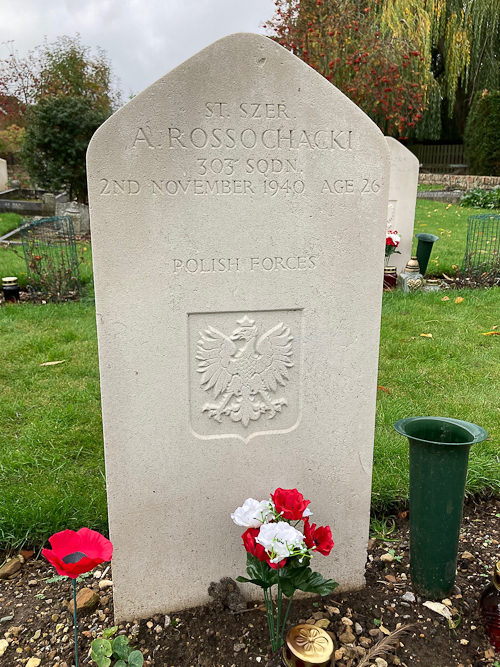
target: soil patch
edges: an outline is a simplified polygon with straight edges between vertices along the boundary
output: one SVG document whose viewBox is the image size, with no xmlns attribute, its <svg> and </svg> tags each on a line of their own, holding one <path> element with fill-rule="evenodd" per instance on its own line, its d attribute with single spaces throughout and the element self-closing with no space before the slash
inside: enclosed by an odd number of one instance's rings
<svg viewBox="0 0 500 667">
<path fill-rule="evenodd" d="M 366 588 L 358 592 L 294 601 L 289 626 L 304 622 L 321 623 L 334 637 L 338 666 L 355 667 L 369 648 L 400 624 L 415 624 L 414 629 L 401 637 L 398 647 L 382 657 L 388 665 L 431 667 L 480 667 L 496 661 L 478 617 L 478 598 L 500 556 L 500 500 L 491 499 L 478 504 L 470 501 L 464 508 L 456 585 L 446 602 L 452 614 L 452 622 L 423 606 L 425 600 L 413 594 L 409 574 L 408 516 L 404 511 L 396 519 L 396 530 L 387 536 L 370 541 L 366 569 Z M 261 606 L 252 604 L 244 612 L 235 614 L 215 603 L 206 606 L 121 624 L 117 632 L 129 636 L 133 644 L 144 653 L 146 667 L 240 667 L 260 664 L 264 667 L 270 655 L 265 614 Z M 40 659 L 40 667 L 71 667 L 74 663 L 73 622 L 66 606 L 72 594 L 68 580 L 50 581 L 57 573 L 47 562 L 31 557 L 11 579 L 0 583 L 0 641 L 6 639 L 9 644 L 0 660 L 0 667 L 26 665 L 31 658 Z M 111 579 L 111 569 L 103 566 L 81 581 L 78 588 L 92 588 L 99 596 L 98 607 L 79 620 L 79 646 L 82 665 L 90 665 L 89 652 L 90 642 L 113 624 L 112 585 L 102 583 Z M 242 574 L 245 555 L 242 549 Z"/>
</svg>

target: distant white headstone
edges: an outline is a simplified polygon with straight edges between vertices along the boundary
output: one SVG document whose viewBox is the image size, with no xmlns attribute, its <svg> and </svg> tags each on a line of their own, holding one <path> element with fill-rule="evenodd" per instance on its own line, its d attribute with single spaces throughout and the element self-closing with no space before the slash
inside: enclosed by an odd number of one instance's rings
<svg viewBox="0 0 500 667">
<path fill-rule="evenodd" d="M 363 586 L 368 532 L 383 263 L 389 180 L 389 158 L 386 140 L 372 121 L 329 82 L 276 43 L 260 35 L 236 34 L 214 43 L 145 90 L 115 114 L 96 133 L 89 148 L 88 165 L 110 529 L 115 548 L 113 571 L 116 619 L 133 618 L 205 603 L 209 582 L 245 572 L 245 555 L 239 530 L 228 515 L 248 497 L 263 499 L 278 487 L 299 489 L 310 501 L 316 523 L 331 525 L 335 544 L 331 557 L 314 561 L 324 576 L 336 578 L 344 590 Z"/>
<path fill-rule="evenodd" d="M 402 236 L 399 248 L 400 254 L 392 254 L 388 265 L 396 266 L 398 274 L 403 270 L 411 256 L 416 202 L 418 186 L 419 162 L 417 157 L 397 140 L 391 137 L 386 137 L 390 152 L 390 176 L 389 199 L 387 221 L 387 229 L 395 230 Z"/>
<path fill-rule="evenodd" d="M 8 185 L 8 180 L 7 163 L 5 159 L 0 159 L 0 191 L 5 190 L 7 189 Z"/>
</svg>

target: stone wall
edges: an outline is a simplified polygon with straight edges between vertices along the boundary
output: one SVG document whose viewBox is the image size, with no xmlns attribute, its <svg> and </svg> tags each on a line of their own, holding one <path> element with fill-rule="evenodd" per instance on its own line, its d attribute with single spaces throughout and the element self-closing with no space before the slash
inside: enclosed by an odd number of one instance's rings
<svg viewBox="0 0 500 667">
<path fill-rule="evenodd" d="M 491 189 L 500 186 L 500 177 L 487 176 L 465 175 L 437 174 L 427 174 L 419 173 L 419 184 L 432 185 L 437 184 L 453 190 L 464 190 L 469 191 L 477 188 L 482 189 Z"/>
</svg>

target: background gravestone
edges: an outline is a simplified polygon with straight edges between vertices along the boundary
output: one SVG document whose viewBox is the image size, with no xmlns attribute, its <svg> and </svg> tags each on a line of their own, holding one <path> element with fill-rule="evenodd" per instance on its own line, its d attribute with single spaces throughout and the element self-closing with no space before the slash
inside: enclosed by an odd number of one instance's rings
<svg viewBox="0 0 500 667">
<path fill-rule="evenodd" d="M 402 144 L 392 137 L 386 137 L 390 152 L 390 174 L 389 197 L 387 224 L 387 229 L 397 230 L 401 237 L 400 245 L 398 249 L 401 254 L 393 254 L 389 261 L 389 265 L 396 266 L 398 274 L 404 269 L 411 255 L 418 184 L 419 166 L 419 159 Z"/>
<path fill-rule="evenodd" d="M 0 159 L 0 191 L 8 189 L 7 188 L 8 182 L 8 178 L 7 163 L 5 159 Z"/>
<path fill-rule="evenodd" d="M 316 523 L 330 523 L 336 545 L 330 557 L 313 562 L 325 577 L 335 577 L 345 590 L 363 586 L 368 532 L 383 265 L 389 173 L 388 144 L 374 123 L 329 82 L 273 41 L 254 34 L 236 34 L 212 44 L 141 93 L 99 128 L 89 147 L 88 165 L 110 529 L 115 549 L 113 568 L 116 618 L 133 618 L 205 603 L 209 582 L 245 572 L 245 554 L 238 529 L 228 515 L 248 497 L 265 499 L 276 487 L 297 488 L 310 500 Z"/>
</svg>

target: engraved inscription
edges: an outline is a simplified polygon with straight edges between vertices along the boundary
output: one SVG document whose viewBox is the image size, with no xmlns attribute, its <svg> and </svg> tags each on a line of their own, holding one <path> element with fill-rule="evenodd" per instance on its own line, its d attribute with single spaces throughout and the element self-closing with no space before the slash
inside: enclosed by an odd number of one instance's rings
<svg viewBox="0 0 500 667">
<path fill-rule="evenodd" d="M 198 362 L 197 372 L 201 374 L 200 383 L 203 389 L 208 392 L 212 391 L 214 399 L 219 402 L 205 403 L 201 410 L 220 424 L 225 416 L 233 422 L 240 422 L 246 429 L 251 421 L 257 421 L 265 413 L 270 420 L 288 404 L 287 398 L 273 398 L 274 394 L 289 381 L 289 368 L 293 367 L 293 339 L 289 328 L 282 321 L 261 334 L 254 320 L 246 316 L 237 321 L 238 325 L 229 336 L 211 326 L 201 333 L 198 341 L 196 358 Z"/>
<path fill-rule="evenodd" d="M 215 258 L 205 257 L 201 258 L 173 259 L 173 273 L 201 274 L 230 272 L 283 271 L 304 271 L 316 269 L 318 257 L 313 255 L 294 255 L 290 256 L 256 257 L 230 258 Z"/>
<path fill-rule="evenodd" d="M 229 118 L 236 115 L 242 118 L 268 119 L 281 118 L 290 119 L 291 117 L 287 112 L 285 103 L 269 103 L 243 102 L 238 105 L 237 113 L 231 112 L 231 104 L 227 102 L 207 102 L 205 105 L 205 118 Z"/>
<path fill-rule="evenodd" d="M 145 123 L 131 131 L 129 140 L 132 148 L 138 151 L 164 151 L 185 153 L 187 160 L 182 172 L 161 172 L 141 182 L 137 180 L 101 179 L 100 195 L 128 196 L 152 196 L 156 201 L 160 199 L 201 197 L 238 197 L 295 198 L 316 193 L 337 198 L 350 198 L 360 195 L 377 196 L 382 186 L 376 177 L 354 178 L 349 174 L 340 173 L 338 177 L 312 182 L 304 164 L 305 155 L 311 151 L 336 154 L 357 152 L 360 148 L 354 130 L 340 126 L 307 127 L 299 123 L 291 105 L 281 101 L 234 100 L 230 101 L 204 101 L 199 108 L 199 120 L 187 127 L 173 119 L 163 125 Z"/>
<path fill-rule="evenodd" d="M 141 191 L 141 187 L 138 181 L 134 180 L 110 180 L 103 178 L 100 181 L 101 188 L 100 195 L 116 195 L 120 194 L 125 195 L 137 195 Z"/>
<path fill-rule="evenodd" d="M 165 132 L 166 146 L 170 149 L 236 149 L 267 149 L 274 150 L 278 149 L 295 150 L 338 150 L 345 151 L 352 150 L 352 131 L 324 129 L 315 130 L 292 128 L 268 128 L 264 130 L 255 130 L 251 128 L 238 129 L 234 128 L 217 128 L 207 129 L 200 127 L 190 129 L 175 127 L 168 127 Z M 132 146 L 137 147 L 137 131 Z"/>
<path fill-rule="evenodd" d="M 353 130 L 324 128 L 316 129 L 289 127 L 267 128 L 263 129 L 227 127 L 206 127 L 201 125 L 193 128 L 177 127 L 173 126 L 154 130 L 148 127 L 138 127 L 131 137 L 131 146 L 136 149 L 197 149 L 201 150 L 212 149 L 242 149 L 251 150 L 256 149 L 300 151 L 305 150 L 352 151 L 354 142 Z"/>
</svg>

